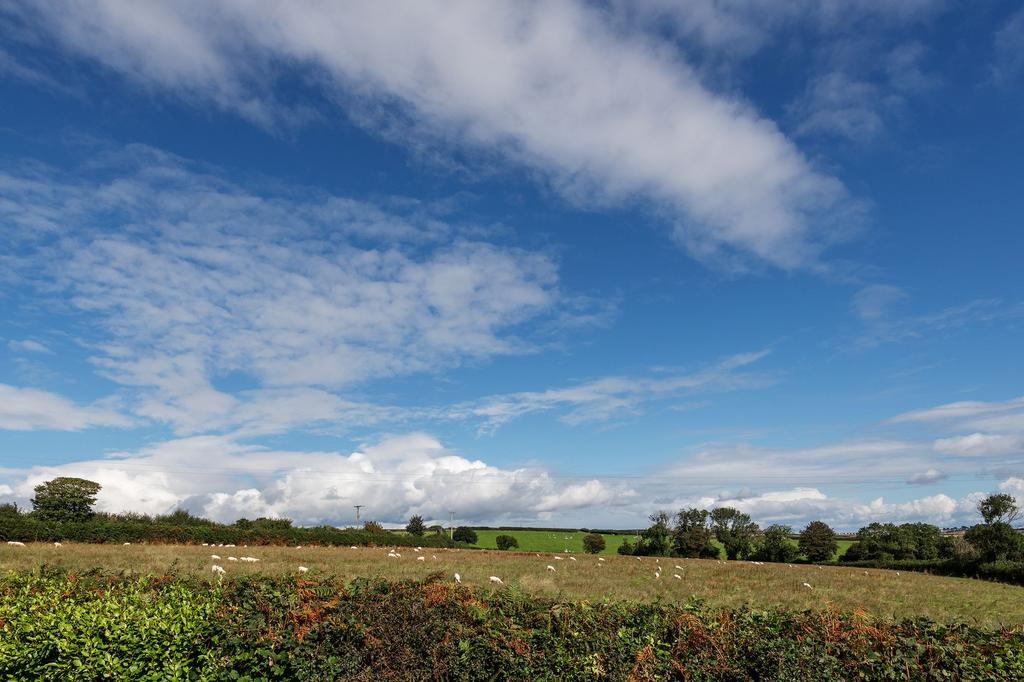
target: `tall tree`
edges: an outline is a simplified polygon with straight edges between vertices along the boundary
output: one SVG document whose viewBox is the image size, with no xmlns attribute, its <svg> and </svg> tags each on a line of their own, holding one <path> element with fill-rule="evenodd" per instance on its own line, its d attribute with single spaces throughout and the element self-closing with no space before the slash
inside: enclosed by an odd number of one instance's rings
<svg viewBox="0 0 1024 682">
<path fill-rule="evenodd" d="M 710 512 L 710 517 L 715 537 L 724 546 L 728 560 L 748 557 L 753 547 L 753 542 L 759 530 L 757 524 L 753 523 L 750 516 L 732 507 L 719 507 Z"/>
<path fill-rule="evenodd" d="M 673 553 L 679 556 L 695 558 L 718 558 L 719 550 L 711 544 L 712 532 L 708 524 L 709 512 L 702 509 L 690 508 L 679 511 L 676 515 L 676 522 L 672 534 L 672 541 Z"/>
<path fill-rule="evenodd" d="M 786 563 L 795 560 L 798 554 L 798 548 L 789 540 L 792 532 L 791 526 L 776 524 L 768 527 L 762 532 L 761 537 L 756 549 L 751 556 L 753 560 Z"/>
<path fill-rule="evenodd" d="M 637 553 L 654 556 L 666 556 L 670 554 L 672 546 L 671 537 L 671 530 L 669 524 L 670 516 L 668 512 L 661 510 L 650 515 L 649 519 L 652 524 L 649 528 L 641 532 L 641 537 L 637 545 Z"/>
<path fill-rule="evenodd" d="M 981 501 L 978 505 L 978 510 L 986 524 L 991 524 L 997 522 L 1011 524 L 1020 516 L 1020 510 L 1014 497 L 1008 494 L 993 494 Z"/>
<path fill-rule="evenodd" d="M 835 532 L 825 523 L 821 521 L 813 521 L 801 532 L 798 543 L 800 551 L 812 562 L 820 562 L 829 561 L 838 549 Z"/>
<path fill-rule="evenodd" d="M 407 533 L 417 537 L 421 537 L 424 535 L 426 528 L 423 518 L 419 515 L 415 515 L 410 518 L 406 528 Z"/>
<path fill-rule="evenodd" d="M 40 518 L 48 521 L 67 522 L 86 521 L 94 515 L 93 508 L 96 501 L 96 497 L 101 488 L 100 484 L 86 479 L 69 477 L 58 477 L 34 487 L 35 495 L 32 499 L 34 513 Z"/>
</svg>

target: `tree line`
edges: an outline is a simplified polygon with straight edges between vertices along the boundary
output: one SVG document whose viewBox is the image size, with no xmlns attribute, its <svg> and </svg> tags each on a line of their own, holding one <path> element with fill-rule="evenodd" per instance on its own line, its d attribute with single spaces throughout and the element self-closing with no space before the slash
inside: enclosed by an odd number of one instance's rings
<svg viewBox="0 0 1024 682">
<path fill-rule="evenodd" d="M 59 477 L 35 487 L 31 511 L 23 511 L 13 504 L 0 504 L 0 541 L 71 541 L 95 543 L 145 542 L 175 544 L 299 545 L 310 544 L 345 546 L 356 545 L 451 546 L 455 544 L 443 531 L 441 526 L 426 527 L 420 517 L 414 517 L 413 531 L 405 535 L 388 531 L 375 521 L 366 522 L 361 528 L 337 528 L 333 526 L 295 527 L 290 519 L 276 518 L 239 519 L 231 524 L 218 523 L 181 510 L 157 516 L 134 513 L 113 514 L 94 511 L 96 499 L 101 484 L 81 478 Z"/>
<path fill-rule="evenodd" d="M 709 510 L 695 508 L 681 509 L 673 515 L 666 511 L 658 511 L 650 516 L 651 525 L 633 541 L 626 539 L 618 550 L 619 554 L 700 558 L 720 558 L 720 549 L 712 541 L 717 540 L 723 548 L 727 559 L 773 562 L 790 562 L 802 560 L 818 563 L 832 560 L 838 549 L 837 534 L 823 521 L 813 521 L 796 535 L 797 543 L 791 542 L 794 532 L 790 526 L 777 524 L 762 529 L 745 513 L 730 506 Z M 839 560 L 843 562 L 866 562 L 954 560 L 964 564 L 1024 561 L 1024 535 L 1011 525 L 1020 516 L 1020 509 L 1013 497 L 1007 494 L 993 494 L 981 501 L 977 507 L 983 521 L 967 530 L 962 537 L 944 535 L 938 527 L 924 523 L 872 523 L 858 530 L 854 543 Z"/>
</svg>

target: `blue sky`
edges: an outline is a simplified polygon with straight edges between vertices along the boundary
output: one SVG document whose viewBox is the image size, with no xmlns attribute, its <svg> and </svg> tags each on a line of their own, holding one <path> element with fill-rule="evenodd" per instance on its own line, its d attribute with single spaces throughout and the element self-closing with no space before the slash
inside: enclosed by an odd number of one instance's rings
<svg viewBox="0 0 1024 682">
<path fill-rule="evenodd" d="M 1024 494 L 1024 277 L 1020 263 L 1024 248 L 1024 10 L 1012 2 L 969 3 L 950 0 L 642 3 L 134 3 L 11 3 L 0 12 L 0 500 L 27 503 L 33 485 L 59 474 L 81 475 L 102 482 L 101 507 L 158 513 L 181 507 L 222 520 L 275 514 L 307 523 L 350 523 L 354 503 L 388 524 L 414 515 L 476 523 L 635 527 L 657 508 L 736 505 L 763 524 L 821 519 L 848 530 L 874 520 L 972 523 L 978 496 L 995 490 Z"/>
</svg>

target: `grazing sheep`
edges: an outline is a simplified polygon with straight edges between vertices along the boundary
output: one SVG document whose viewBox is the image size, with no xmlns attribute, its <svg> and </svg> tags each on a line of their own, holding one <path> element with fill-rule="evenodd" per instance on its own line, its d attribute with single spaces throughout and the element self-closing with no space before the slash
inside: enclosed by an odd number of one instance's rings
<svg viewBox="0 0 1024 682">
<path fill-rule="evenodd" d="M 238 561 L 238 559 L 236 557 L 232 556 L 228 556 L 227 559 L 229 561 Z"/>
<path fill-rule="evenodd" d="M 431 555 L 431 556 L 433 560 L 437 560 L 437 559 L 436 555 Z"/>
<path fill-rule="evenodd" d="M 400 555 L 392 551 L 388 553 L 387 557 L 390 558 L 400 558 Z"/>
<path fill-rule="evenodd" d="M 574 557 L 569 557 L 570 560 L 575 562 L 576 561 L 578 560 Z"/>
<path fill-rule="evenodd" d="M 660 572 L 657 572 L 657 570 L 654 574 L 656 579 L 660 579 Z"/>
<path fill-rule="evenodd" d="M 206 542 L 202 543 L 202 546 L 207 547 L 205 546 L 209 546 L 209 543 L 204 543 Z"/>
<path fill-rule="evenodd" d="M 454 573 L 454 579 L 457 584 L 461 584 L 461 578 L 459 573 Z"/>
<path fill-rule="evenodd" d="M 551 565 L 547 565 L 547 570 L 551 572 L 555 572 L 556 571 L 555 567 Z"/>
<path fill-rule="evenodd" d="M 212 565 L 211 570 L 212 572 L 217 574 L 222 575 L 226 574 L 226 571 L 221 566 L 217 565 Z"/>
<path fill-rule="evenodd" d="M 499 577 L 495 576 L 489 576 L 489 581 L 494 584 L 503 584 L 503 582 Z"/>
<path fill-rule="evenodd" d="M 223 546 L 227 547 L 232 548 L 236 546 L 235 544 L 227 544 Z"/>
<path fill-rule="evenodd" d="M 564 560 L 563 557 L 559 556 L 554 556 L 553 558 L 556 560 Z"/>
<path fill-rule="evenodd" d="M 129 542 L 125 542 L 124 541 L 123 546 L 129 546 L 132 544 Z"/>
<path fill-rule="evenodd" d="M 6 543 L 10 546 L 26 547 L 24 543 L 19 541 L 18 541 L 9 541 Z"/>
<path fill-rule="evenodd" d="M 357 546 L 351 546 L 350 549 L 354 549 L 353 550 L 357 549 Z"/>
<path fill-rule="evenodd" d="M 53 543 L 54 547 L 61 547 L 63 546 L 62 543 L 58 542 L 55 542 Z"/>
<path fill-rule="evenodd" d="M 683 567 L 679 566 L 680 565 L 676 565 L 673 567 L 679 570 L 684 570 Z"/>
<path fill-rule="evenodd" d="M 254 562 L 258 562 L 259 560 L 258 558 L 252 557 L 242 557 L 241 556 L 240 561 L 253 563 Z"/>
<path fill-rule="evenodd" d="M 805 587 L 809 589 L 813 589 L 811 585 L 809 583 L 805 582 L 804 582 L 801 584 Z"/>
<path fill-rule="evenodd" d="M 599 557 L 598 560 L 600 562 L 605 562 L 605 559 Z"/>
<path fill-rule="evenodd" d="M 215 554 L 211 554 L 210 557 L 214 560 L 221 560 L 221 558 L 219 555 Z"/>
<path fill-rule="evenodd" d="M 417 561 L 425 561 L 425 557 L 421 556 L 416 558 Z"/>
<path fill-rule="evenodd" d="M 682 580 L 681 576 L 678 574 L 673 574 L 673 577 L 678 580 Z"/>
<path fill-rule="evenodd" d="M 308 568 L 304 566 L 299 566 L 297 570 L 298 570 L 299 573 L 304 573 L 308 572 Z"/>
</svg>

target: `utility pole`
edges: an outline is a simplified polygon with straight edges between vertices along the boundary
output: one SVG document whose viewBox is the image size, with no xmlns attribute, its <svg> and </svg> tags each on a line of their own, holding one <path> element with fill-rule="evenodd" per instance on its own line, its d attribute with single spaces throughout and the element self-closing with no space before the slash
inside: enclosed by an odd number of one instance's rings
<svg viewBox="0 0 1024 682">
<path fill-rule="evenodd" d="M 449 527 L 450 535 L 450 539 L 453 539 L 453 527 L 454 511 L 450 511 L 450 522 Z"/>
<path fill-rule="evenodd" d="M 356 516 L 357 526 L 360 520 L 360 509 L 366 505 L 354 505 L 354 507 L 356 511 Z"/>
</svg>

